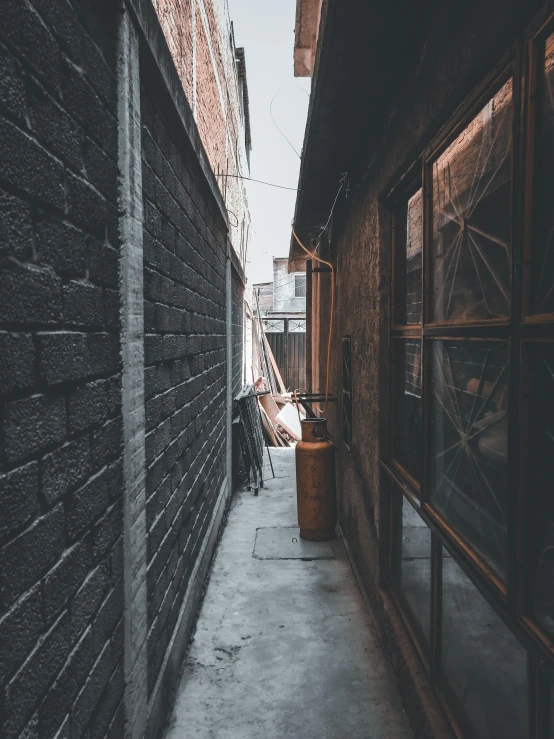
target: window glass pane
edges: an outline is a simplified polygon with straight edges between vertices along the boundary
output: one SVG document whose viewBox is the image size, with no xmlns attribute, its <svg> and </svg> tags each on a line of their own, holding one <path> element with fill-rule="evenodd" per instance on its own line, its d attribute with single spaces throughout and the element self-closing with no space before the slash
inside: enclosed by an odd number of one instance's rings
<svg viewBox="0 0 554 739">
<path fill-rule="evenodd" d="M 422 289 L 422 255 L 423 233 L 423 200 L 422 189 L 419 189 L 396 214 L 395 221 L 396 233 L 394 238 L 398 241 L 395 245 L 396 252 L 395 273 L 396 282 L 395 289 L 396 300 L 395 315 L 395 325 L 416 324 L 421 323 Z"/>
<path fill-rule="evenodd" d="M 431 316 L 433 321 L 466 321 L 508 317 L 510 309 L 511 212 L 512 83 L 510 79 L 435 162 L 432 169 L 433 189 L 432 245 L 431 250 L 432 265 L 431 276 L 432 285 Z"/>
<path fill-rule="evenodd" d="M 306 298 L 306 277 L 305 273 L 300 275 L 295 275 L 295 297 L 301 297 Z"/>
<path fill-rule="evenodd" d="M 419 189 L 408 202 L 407 211 L 406 240 L 406 312 L 407 318 L 406 323 L 411 324 L 421 323 L 422 263 L 423 225 L 423 200 L 422 189 Z"/>
<path fill-rule="evenodd" d="M 397 586 L 417 625 L 423 639 L 422 647 L 427 650 L 430 643 L 431 602 L 431 584 L 432 580 L 431 561 L 431 532 L 409 502 L 400 495 L 402 503 L 401 529 L 398 533 L 400 544 L 400 558 L 398 569 Z"/>
<path fill-rule="evenodd" d="M 534 216 L 533 247 L 531 274 L 531 308 L 533 313 L 554 313 L 554 33 L 546 39 L 544 54 L 544 71 L 542 96 L 536 130 L 536 146 L 534 196 L 533 212 Z"/>
<path fill-rule="evenodd" d="M 554 685 L 551 685 L 550 690 L 550 734 L 549 732 L 550 739 L 554 739 Z"/>
<path fill-rule="evenodd" d="M 433 504 L 451 524 L 495 570 L 501 576 L 505 576 L 506 558 L 506 496 L 507 474 L 508 372 L 509 353 L 507 343 L 494 343 L 486 341 L 432 341 L 430 419 L 430 495 Z"/>
<path fill-rule="evenodd" d="M 528 524 L 530 552 L 530 599 L 532 612 L 550 637 L 554 638 L 554 371 L 554 343 L 538 342 L 528 347 L 528 356 L 530 381 L 529 394 L 529 446 L 528 459 L 529 479 L 527 489 L 532 501 L 530 519 Z"/>
<path fill-rule="evenodd" d="M 395 369 L 397 379 L 395 383 L 394 394 L 395 411 L 394 418 L 394 446 L 393 455 L 395 460 L 418 482 L 421 477 L 422 455 L 422 413 L 421 390 L 421 341 L 417 339 L 395 340 Z"/>
<path fill-rule="evenodd" d="M 478 739 L 523 739 L 527 736 L 526 727 L 526 652 L 506 626 L 453 559 L 445 553 L 443 560 L 443 597 L 442 669 L 449 685 L 456 695 L 475 732 Z"/>
</svg>

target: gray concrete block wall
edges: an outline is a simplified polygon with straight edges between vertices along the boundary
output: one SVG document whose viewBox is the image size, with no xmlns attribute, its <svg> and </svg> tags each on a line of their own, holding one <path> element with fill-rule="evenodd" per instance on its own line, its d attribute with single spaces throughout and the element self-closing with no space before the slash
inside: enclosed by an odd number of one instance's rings
<svg viewBox="0 0 554 739">
<path fill-rule="evenodd" d="M 233 266 L 231 270 L 231 325 L 230 329 L 231 339 L 231 402 L 239 394 L 244 382 L 252 382 L 250 367 L 245 369 L 245 347 L 244 342 L 245 338 L 244 289 L 244 274 Z M 235 435 L 232 427 L 229 435 L 231 439 L 231 458 L 229 464 L 233 482 L 237 482 L 241 458 L 240 442 L 235 426 Z"/>
<path fill-rule="evenodd" d="M 142 187 L 142 146 L 140 106 L 140 33 L 131 13 L 122 13 L 118 31 L 118 56 L 119 180 L 120 242 L 121 348 L 123 364 L 122 399 L 124 502 L 123 506 L 125 615 L 124 620 L 125 655 L 125 731 L 127 739 L 139 739 L 143 737 L 148 715 L 147 684 L 147 626 L 145 475 L 144 333 L 143 236 L 144 225 Z"/>
<path fill-rule="evenodd" d="M 150 692 L 156 682 L 181 609 L 187 585 L 225 475 L 226 433 L 225 280 L 226 237 L 207 195 L 199 184 L 200 173 L 192 153 L 188 151 L 170 100 L 160 93 L 160 83 L 154 69 L 144 73 L 141 99 L 143 140 L 144 246 L 144 280 L 146 419 L 146 511 L 148 534 L 148 679 Z"/>
<path fill-rule="evenodd" d="M 123 652 L 121 363 L 119 353 L 117 169 L 117 126 L 115 52 L 116 17 L 80 0 L 56 2 L 12 0 L 1 3 L 0 46 L 0 673 L 0 736 L 5 737 L 91 737 L 122 736 Z"/>
<path fill-rule="evenodd" d="M 238 175 L 247 175 L 249 169 L 241 84 L 237 72 L 237 57 L 227 3 L 215 0 L 152 0 L 167 42 L 174 55 L 178 74 L 192 108 L 199 133 L 213 171 L 233 175 L 224 182 L 221 176 L 221 186 L 225 191 L 225 202 L 236 216 L 230 220 L 229 237 L 237 257 L 249 233 L 250 216 L 245 183 Z M 233 141 L 234 156 L 229 156 L 229 141 Z"/>
<path fill-rule="evenodd" d="M 8 0 L 1 2 L 0 61 L 0 737 L 98 739 L 156 735 L 163 720 L 163 703 L 178 669 L 226 504 L 227 387 L 225 270 L 227 235 L 223 207 L 182 90 L 173 83 L 177 75 L 149 0 L 132 0 L 138 20 L 106 0 Z M 233 294 L 233 388 L 238 387 L 242 344 L 239 320 L 241 291 Z M 121 30 L 126 22 L 136 67 L 123 52 Z M 155 58 L 146 50 L 154 38 Z"/>
<path fill-rule="evenodd" d="M 244 284 L 240 276 L 233 269 L 232 276 L 232 284 L 231 288 L 232 296 L 232 398 L 236 397 L 243 384 L 244 333 Z"/>
</svg>

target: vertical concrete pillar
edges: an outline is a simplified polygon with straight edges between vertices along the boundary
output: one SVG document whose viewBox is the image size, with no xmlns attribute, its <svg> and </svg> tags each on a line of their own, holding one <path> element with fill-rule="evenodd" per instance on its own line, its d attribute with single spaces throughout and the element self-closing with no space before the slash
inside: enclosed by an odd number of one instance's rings
<svg viewBox="0 0 554 739">
<path fill-rule="evenodd" d="M 147 617 L 145 479 L 144 335 L 143 294 L 143 217 L 142 194 L 139 37 L 132 17 L 127 10 L 121 17 L 118 41 L 119 184 L 120 236 L 121 347 L 123 367 L 122 400 L 124 447 L 124 575 L 125 597 L 124 632 L 125 652 L 124 656 L 126 733 L 127 739 L 139 739 L 143 736 L 146 724 L 148 702 L 147 679 Z"/>
<path fill-rule="evenodd" d="M 228 491 L 232 491 L 232 405 L 233 399 L 232 395 L 233 373 L 233 348 L 232 285 L 231 242 L 227 238 L 226 273 L 226 354 L 227 376 L 227 406 L 226 429 L 227 444 L 226 451 L 226 470 Z"/>
</svg>

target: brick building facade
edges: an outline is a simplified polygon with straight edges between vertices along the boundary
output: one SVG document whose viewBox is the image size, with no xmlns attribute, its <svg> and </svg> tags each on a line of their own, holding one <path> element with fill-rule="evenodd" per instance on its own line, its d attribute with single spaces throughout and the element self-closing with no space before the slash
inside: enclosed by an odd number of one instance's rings
<svg viewBox="0 0 554 739">
<path fill-rule="evenodd" d="M 338 518 L 345 544 L 396 675 L 416 736 L 550 739 L 554 734 L 554 557 L 552 481 L 554 470 L 554 225 L 552 202 L 554 174 L 554 3 L 550 0 L 411 2 L 366 3 L 361 0 L 298 0 L 294 72 L 314 75 L 295 215 L 295 232 L 304 244 L 334 265 L 332 274 L 308 259 L 308 390 L 322 391 L 329 371 L 331 393 L 338 398 L 326 411 L 330 433 L 337 447 Z M 307 257 L 293 236 L 288 268 L 300 270 Z M 332 278 L 335 286 L 331 349 L 328 361 Z"/>
<path fill-rule="evenodd" d="M 226 0 L 153 0 L 187 97 L 191 102 L 194 117 L 211 166 L 217 177 L 230 213 L 229 224 L 230 238 L 244 268 L 250 233 L 250 217 L 245 183 L 240 176 L 248 175 L 251 144 L 247 85 L 244 48 L 236 48 L 233 29 Z"/>
<path fill-rule="evenodd" d="M 146 0 L 121 4 L 83 0 L 12 0 L 1 4 L 0 59 L 0 735 L 6 738 L 157 737 L 192 625 L 209 563 L 231 490 L 231 399 L 241 381 L 244 273 L 229 240 L 229 223 L 225 203 L 153 6 Z"/>
</svg>

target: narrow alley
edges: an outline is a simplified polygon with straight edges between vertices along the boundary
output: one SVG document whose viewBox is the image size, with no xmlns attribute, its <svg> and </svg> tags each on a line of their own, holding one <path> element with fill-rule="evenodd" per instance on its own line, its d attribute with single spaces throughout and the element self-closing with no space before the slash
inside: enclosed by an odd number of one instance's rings
<svg viewBox="0 0 554 739">
<path fill-rule="evenodd" d="M 0 0 L 0 739 L 554 739 L 554 0 L 152 0 Z"/>
<path fill-rule="evenodd" d="M 261 739 L 317 739 L 407 739 L 413 736 L 401 705 L 393 675 L 373 627 L 340 539 L 329 542 L 310 542 L 299 539 L 297 523 L 294 449 L 273 449 L 271 453 L 277 478 L 269 476 L 258 497 L 244 487 L 236 492 L 217 554 L 178 690 L 174 713 L 165 739 Z"/>
</svg>

